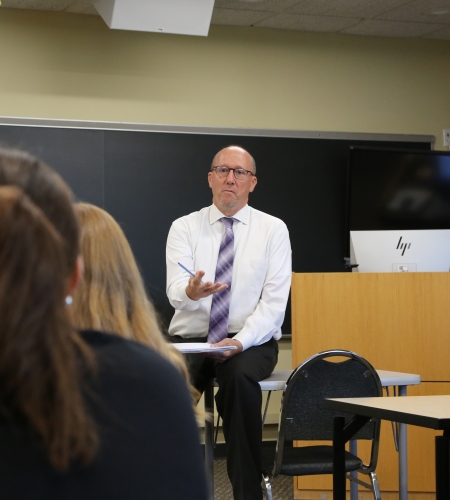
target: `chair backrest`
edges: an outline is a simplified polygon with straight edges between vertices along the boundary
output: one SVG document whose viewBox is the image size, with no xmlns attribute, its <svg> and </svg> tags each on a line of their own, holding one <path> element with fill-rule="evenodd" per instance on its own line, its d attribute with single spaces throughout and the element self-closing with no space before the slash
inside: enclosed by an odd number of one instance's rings
<svg viewBox="0 0 450 500">
<path fill-rule="evenodd" d="M 302 362 L 293 372 L 289 378 L 282 398 L 276 461 L 281 462 L 280 454 L 283 450 L 284 442 L 298 440 L 333 440 L 333 417 L 338 416 L 344 416 L 347 422 L 352 419 L 353 415 L 336 412 L 323 408 L 324 398 L 374 397 L 382 395 L 382 388 L 380 379 L 375 369 L 364 358 L 350 351 L 336 349 L 322 352 L 315 355 Z M 376 450 L 372 449 L 372 457 L 376 462 L 380 422 L 374 419 L 361 429 L 354 439 L 367 439 L 376 441 Z M 346 358 L 341 361 L 335 358 Z"/>
</svg>

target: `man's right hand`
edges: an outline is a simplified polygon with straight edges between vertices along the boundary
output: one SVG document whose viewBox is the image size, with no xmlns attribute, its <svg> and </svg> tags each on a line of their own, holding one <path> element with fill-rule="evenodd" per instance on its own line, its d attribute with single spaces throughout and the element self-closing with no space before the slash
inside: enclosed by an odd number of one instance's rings
<svg viewBox="0 0 450 500">
<path fill-rule="evenodd" d="M 222 291 L 229 287 L 227 284 L 221 284 L 220 282 L 214 283 L 210 282 L 210 281 L 203 283 L 201 281 L 205 273 L 204 271 L 198 271 L 195 273 L 195 277 L 190 278 L 188 285 L 186 288 L 186 293 L 189 298 L 196 301 Z"/>
</svg>

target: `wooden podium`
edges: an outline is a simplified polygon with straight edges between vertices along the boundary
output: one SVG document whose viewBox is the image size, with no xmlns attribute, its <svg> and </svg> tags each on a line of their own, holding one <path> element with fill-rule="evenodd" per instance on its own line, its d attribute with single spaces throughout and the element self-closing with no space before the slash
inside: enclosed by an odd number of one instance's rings
<svg viewBox="0 0 450 500">
<path fill-rule="evenodd" d="M 409 389 L 408 395 L 450 394 L 450 273 L 338 273 L 300 274 L 294 273 L 292 285 L 292 346 L 294 367 L 310 355 L 320 351 L 336 348 L 351 350 L 363 356 L 377 369 L 420 374 L 423 384 Z M 434 490 L 434 431 L 409 426 L 408 434 L 409 499 L 431 500 Z M 380 452 L 377 473 L 384 500 L 398 499 L 398 477 L 397 454 L 394 447 L 390 423 L 383 423 Z M 331 478 L 321 476 L 296 478 L 295 498 L 332 500 Z M 360 498 L 371 498 L 370 491 L 365 495 L 362 488 Z"/>
</svg>

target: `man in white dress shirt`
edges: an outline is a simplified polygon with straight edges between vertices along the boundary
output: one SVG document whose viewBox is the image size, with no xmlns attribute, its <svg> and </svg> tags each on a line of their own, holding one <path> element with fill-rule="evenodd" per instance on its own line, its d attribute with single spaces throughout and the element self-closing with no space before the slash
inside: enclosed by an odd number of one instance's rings
<svg viewBox="0 0 450 500">
<path fill-rule="evenodd" d="M 235 345 L 236 349 L 213 356 L 197 354 L 188 355 L 189 368 L 194 385 L 202 393 L 210 379 L 216 376 L 219 387 L 216 397 L 217 409 L 223 420 L 223 429 L 227 447 L 227 467 L 236 500 L 258 500 L 262 499 L 261 480 L 261 410 L 262 396 L 259 381 L 269 376 L 277 363 L 278 351 L 277 341 L 280 337 L 291 281 L 291 249 L 287 227 L 282 221 L 248 206 L 249 193 L 255 189 L 257 183 L 255 162 L 252 156 L 241 147 L 231 146 L 217 152 L 207 178 L 213 195 L 213 205 L 178 219 L 172 224 L 167 241 L 167 295 L 175 311 L 168 333 L 174 337 L 174 342 L 206 342 L 210 328 L 211 305 L 214 294 L 228 294 L 229 306 L 227 337 L 213 345 Z M 233 218 L 232 229 L 234 236 L 234 256 L 230 285 L 215 281 L 219 250 L 226 231 L 224 217 Z M 180 267 L 179 263 L 196 275 L 192 277 Z"/>
</svg>

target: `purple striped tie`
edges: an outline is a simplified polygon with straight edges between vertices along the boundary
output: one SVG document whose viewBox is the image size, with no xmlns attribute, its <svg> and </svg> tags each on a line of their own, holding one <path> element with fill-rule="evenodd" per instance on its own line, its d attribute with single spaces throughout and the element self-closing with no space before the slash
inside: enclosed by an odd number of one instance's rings
<svg viewBox="0 0 450 500">
<path fill-rule="evenodd" d="M 210 317 L 209 331 L 208 335 L 207 342 L 212 344 L 219 342 L 228 336 L 228 323 L 230 298 L 234 256 L 234 241 L 233 224 L 236 219 L 224 217 L 220 219 L 225 227 L 225 232 L 222 239 L 219 252 L 216 270 L 215 281 L 224 284 L 229 284 L 227 289 L 213 295 Z"/>
</svg>

